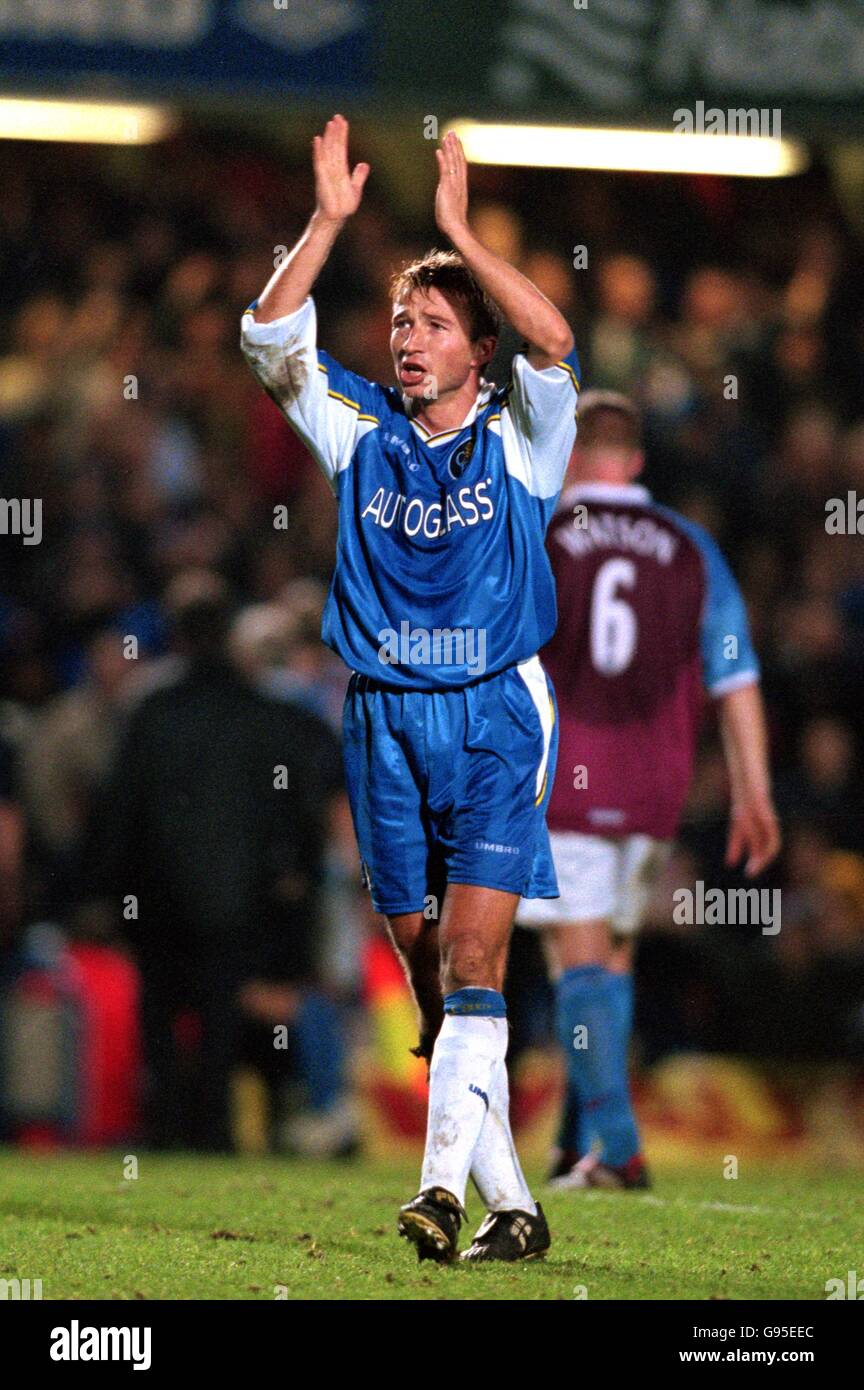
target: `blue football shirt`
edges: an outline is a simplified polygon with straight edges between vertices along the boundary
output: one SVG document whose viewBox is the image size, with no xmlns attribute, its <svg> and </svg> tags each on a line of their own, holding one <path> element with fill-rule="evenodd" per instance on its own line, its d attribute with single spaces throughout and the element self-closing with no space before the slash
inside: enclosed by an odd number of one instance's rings
<svg viewBox="0 0 864 1390">
<path fill-rule="evenodd" d="M 423 690 L 457 688 L 531 658 L 553 633 L 557 616 L 554 584 L 544 542 L 575 438 L 579 366 L 575 350 L 557 364 L 537 371 L 522 353 L 514 357 L 511 380 L 504 388 L 485 381 L 461 427 L 433 434 L 410 417 L 401 391 L 371 382 L 342 366 L 317 345 L 316 312 L 311 296 L 296 312 L 267 324 L 256 323 L 250 308 L 242 318 L 241 346 L 252 371 L 315 458 L 337 497 L 339 514 L 337 560 L 323 619 L 322 638 L 352 669 L 388 685 Z"/>
</svg>

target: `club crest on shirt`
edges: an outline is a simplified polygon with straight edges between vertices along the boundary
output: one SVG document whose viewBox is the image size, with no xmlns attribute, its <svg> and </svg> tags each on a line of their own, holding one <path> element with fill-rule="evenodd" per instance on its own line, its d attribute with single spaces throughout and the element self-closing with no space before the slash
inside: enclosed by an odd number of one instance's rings
<svg viewBox="0 0 864 1390">
<path fill-rule="evenodd" d="M 464 473 L 472 456 L 474 447 L 474 440 L 471 439 L 459 447 L 453 454 L 448 463 L 448 470 L 450 477 L 457 481 Z"/>
</svg>

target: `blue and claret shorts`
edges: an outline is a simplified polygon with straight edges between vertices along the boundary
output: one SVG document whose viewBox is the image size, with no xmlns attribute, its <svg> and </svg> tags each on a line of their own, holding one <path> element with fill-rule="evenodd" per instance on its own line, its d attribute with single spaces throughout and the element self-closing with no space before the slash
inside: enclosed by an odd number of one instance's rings
<svg viewBox="0 0 864 1390">
<path fill-rule="evenodd" d="M 533 898 L 555 898 L 559 894 L 545 819 L 557 759 L 558 721 L 553 687 L 537 656 L 467 687 L 443 691 L 409 691 L 385 686 L 355 672 L 350 680 L 343 714 L 344 754 L 348 792 L 366 880 L 375 910 L 390 916 L 423 910 L 427 895 L 442 893 L 447 882 L 480 885 Z"/>
</svg>

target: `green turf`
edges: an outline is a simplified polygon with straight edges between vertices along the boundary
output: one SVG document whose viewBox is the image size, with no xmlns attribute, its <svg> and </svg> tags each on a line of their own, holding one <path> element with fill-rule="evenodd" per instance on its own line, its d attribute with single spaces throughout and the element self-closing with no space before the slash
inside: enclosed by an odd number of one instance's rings
<svg viewBox="0 0 864 1390">
<path fill-rule="evenodd" d="M 0 1278 L 42 1279 L 43 1299 L 273 1299 L 280 1285 L 288 1299 L 566 1299 L 622 1299 L 825 1299 L 825 1281 L 864 1267 L 864 1185 L 859 1174 L 741 1166 L 738 1180 L 723 1180 L 721 1164 L 658 1171 L 652 1193 L 549 1195 L 543 1202 L 554 1236 L 548 1260 L 515 1267 L 418 1266 L 415 1250 L 395 1236 L 396 1209 L 417 1189 L 418 1164 L 327 1164 L 270 1159 L 139 1155 L 139 1177 L 124 1181 L 122 1154 L 36 1156 L 0 1150 Z M 472 1189 L 468 1204 L 473 1227 L 484 1215 Z"/>
</svg>

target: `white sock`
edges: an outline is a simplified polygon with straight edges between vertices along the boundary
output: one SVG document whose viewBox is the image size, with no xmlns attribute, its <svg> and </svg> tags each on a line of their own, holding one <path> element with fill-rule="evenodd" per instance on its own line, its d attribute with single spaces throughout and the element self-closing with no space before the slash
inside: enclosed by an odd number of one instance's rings
<svg viewBox="0 0 864 1390">
<path fill-rule="evenodd" d="M 509 1084 L 506 1063 L 506 1041 L 504 1054 L 496 1065 L 489 1094 L 489 1108 L 472 1160 L 471 1176 L 487 1211 L 523 1210 L 536 1215 L 536 1205 L 532 1198 L 517 1157 L 510 1127 L 509 1108 Z M 501 1022 L 507 1032 L 507 1022 L 502 1018 Z"/>
<path fill-rule="evenodd" d="M 507 1020 L 486 1015 L 448 1014 L 444 1019 L 432 1056 L 426 1144 L 421 1177 L 421 1191 L 440 1186 L 453 1194 L 463 1205 L 473 1154 L 485 1122 L 490 1102 L 490 1086 L 498 1063 L 503 1061 L 507 1045 Z"/>
</svg>

